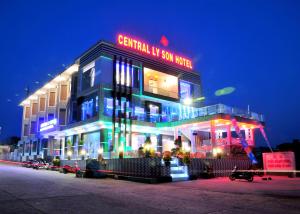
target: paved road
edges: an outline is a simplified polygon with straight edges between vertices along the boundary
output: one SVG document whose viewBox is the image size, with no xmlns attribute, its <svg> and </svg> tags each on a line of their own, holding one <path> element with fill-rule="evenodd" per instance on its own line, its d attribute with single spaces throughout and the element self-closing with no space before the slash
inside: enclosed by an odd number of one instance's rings
<svg viewBox="0 0 300 214">
<path fill-rule="evenodd" d="M 51 171 L 36 170 L 0 163 L 0 214 L 13 213 L 49 213 L 53 214 L 64 213 L 140 213 L 144 214 L 149 213 L 262 213 L 300 213 L 300 179 L 273 177 L 273 181 L 263 181 L 257 177 L 253 183 L 238 181 L 231 182 L 226 178 L 221 178 L 206 180 L 201 180 L 152 185 L 111 179 L 86 179 L 76 178 L 71 174 L 61 174 L 57 172 Z"/>
</svg>

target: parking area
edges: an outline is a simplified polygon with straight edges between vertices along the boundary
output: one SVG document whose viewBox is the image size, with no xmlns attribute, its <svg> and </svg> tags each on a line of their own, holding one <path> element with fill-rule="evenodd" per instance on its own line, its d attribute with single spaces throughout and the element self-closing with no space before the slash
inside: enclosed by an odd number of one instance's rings
<svg viewBox="0 0 300 214">
<path fill-rule="evenodd" d="M 227 178 L 218 178 L 206 180 L 202 179 L 192 181 L 178 182 L 159 184 L 146 184 L 120 180 L 108 179 L 89 179 L 75 178 L 74 174 L 62 174 L 54 171 L 40 170 L 36 170 L 8 164 L 0 163 L 0 213 L 113 213 L 161 213 L 165 212 L 172 213 L 299 213 L 300 207 L 300 178 L 275 177 L 270 181 L 264 181 L 259 177 L 255 177 L 254 182 L 250 183 L 246 181 L 231 181 Z"/>
</svg>

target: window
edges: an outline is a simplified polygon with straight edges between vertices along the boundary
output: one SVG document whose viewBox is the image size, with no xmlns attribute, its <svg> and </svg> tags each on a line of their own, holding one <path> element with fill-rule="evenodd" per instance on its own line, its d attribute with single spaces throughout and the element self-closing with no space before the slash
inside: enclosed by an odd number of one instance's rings
<svg viewBox="0 0 300 214">
<path fill-rule="evenodd" d="M 39 124 L 38 122 L 39 126 L 39 128 L 41 124 L 45 122 L 45 121 L 44 117 L 39 117 Z"/>
<path fill-rule="evenodd" d="M 53 113 L 49 113 L 48 116 L 48 121 L 55 119 L 54 118 L 54 114 Z"/>
<path fill-rule="evenodd" d="M 32 152 L 36 152 L 37 150 L 37 141 L 33 141 L 32 144 Z"/>
<path fill-rule="evenodd" d="M 53 92 L 50 92 L 49 99 L 49 106 L 53 106 L 51 107 L 55 106 L 55 94 L 57 93 Z"/>
<path fill-rule="evenodd" d="M 67 85 L 61 85 L 61 89 L 60 98 L 61 101 L 66 101 L 67 99 Z"/>
<path fill-rule="evenodd" d="M 91 99 L 91 100 L 83 102 L 81 107 L 82 113 L 81 120 L 85 120 L 90 118 L 94 116 L 93 113 L 94 112 L 93 109 L 93 99 Z"/>
<path fill-rule="evenodd" d="M 24 136 L 28 136 L 29 134 L 29 125 L 28 124 L 24 124 L 24 128 L 23 133 Z"/>
<path fill-rule="evenodd" d="M 130 72 L 130 68 L 128 62 L 126 65 L 126 70 L 125 68 L 125 64 L 126 63 L 122 62 L 121 69 L 121 75 L 120 72 L 120 64 L 117 60 L 116 65 L 116 83 L 118 84 L 125 85 L 126 82 L 126 86 L 131 86 L 131 79 L 133 71 L 133 68 Z"/>
<path fill-rule="evenodd" d="M 99 112 L 99 100 L 98 96 L 96 96 L 95 101 L 95 111 L 98 112 Z"/>
<path fill-rule="evenodd" d="M 190 98 L 192 96 L 191 91 L 191 84 L 190 84 L 186 82 L 180 81 L 180 97 L 181 99 Z"/>
<path fill-rule="evenodd" d="M 107 116 L 112 116 L 113 104 L 113 99 L 111 98 L 104 98 L 104 114 Z"/>
<path fill-rule="evenodd" d="M 60 109 L 59 112 L 59 125 L 65 125 L 66 123 L 66 109 Z"/>
<path fill-rule="evenodd" d="M 43 97 L 42 96 L 39 100 L 39 111 L 45 111 L 45 106 L 46 108 L 45 103 L 46 105 L 46 99 Z"/>
<path fill-rule="evenodd" d="M 95 82 L 95 62 L 93 62 L 83 67 L 82 72 L 82 90 L 84 90 L 88 88 L 93 87 Z"/>
<path fill-rule="evenodd" d="M 25 107 L 25 117 L 27 120 L 30 116 L 30 107 Z"/>
<path fill-rule="evenodd" d="M 72 114 L 71 112 L 72 116 L 72 120 L 71 118 L 72 122 L 73 122 L 77 121 L 77 117 L 78 119 L 77 114 L 77 104 L 78 103 L 74 102 L 72 104 Z"/>
<path fill-rule="evenodd" d="M 38 107 L 38 104 L 37 103 L 33 103 L 32 106 L 32 115 L 36 115 L 37 113 L 38 108 L 37 110 Z"/>
<path fill-rule="evenodd" d="M 72 93 L 71 91 L 72 95 L 76 95 L 77 93 L 77 85 L 78 77 L 76 76 L 72 78 L 71 89 Z"/>
<path fill-rule="evenodd" d="M 31 127 L 30 132 L 31 134 L 35 134 L 37 130 L 37 125 L 36 121 L 31 121 Z"/>
<path fill-rule="evenodd" d="M 133 69 L 132 83 L 134 88 L 139 88 L 140 81 L 139 77 L 140 78 L 139 74 L 140 72 L 139 68 L 135 67 Z"/>
<path fill-rule="evenodd" d="M 153 94 L 156 94 L 172 98 L 178 99 L 178 77 L 167 74 L 152 69 L 146 68 L 144 68 L 144 90 L 145 92 L 149 92 Z"/>
</svg>

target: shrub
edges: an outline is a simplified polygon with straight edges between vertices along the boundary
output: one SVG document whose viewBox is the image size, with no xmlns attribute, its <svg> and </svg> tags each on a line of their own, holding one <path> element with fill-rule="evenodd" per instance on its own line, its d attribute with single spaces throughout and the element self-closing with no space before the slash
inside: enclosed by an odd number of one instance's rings
<svg viewBox="0 0 300 214">
<path fill-rule="evenodd" d="M 165 151 L 163 154 L 163 160 L 166 162 L 170 162 L 171 160 L 171 152 L 169 151 Z"/>
<path fill-rule="evenodd" d="M 145 156 L 144 149 L 143 147 L 139 147 L 138 152 L 138 156 L 140 157 L 144 157 Z"/>
<path fill-rule="evenodd" d="M 124 155 L 123 151 L 120 151 L 119 154 L 119 159 L 123 159 Z"/>
<path fill-rule="evenodd" d="M 182 162 L 187 165 L 190 164 L 191 160 L 190 159 L 190 153 L 186 152 L 187 153 L 184 153 L 183 157 Z"/>
<path fill-rule="evenodd" d="M 60 166 L 60 159 L 56 158 L 54 160 L 53 158 L 52 164 L 53 162 L 53 166 Z"/>
</svg>

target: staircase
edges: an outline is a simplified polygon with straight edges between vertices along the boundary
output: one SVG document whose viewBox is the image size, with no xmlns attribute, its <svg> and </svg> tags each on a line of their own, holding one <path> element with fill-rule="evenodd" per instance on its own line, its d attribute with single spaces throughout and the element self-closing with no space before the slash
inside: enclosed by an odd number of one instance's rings
<svg viewBox="0 0 300 214">
<path fill-rule="evenodd" d="M 187 166 L 181 166 L 179 163 L 178 158 L 172 158 L 171 162 L 170 171 L 170 176 L 172 177 L 172 181 L 184 181 L 189 180 L 188 170 Z"/>
</svg>

